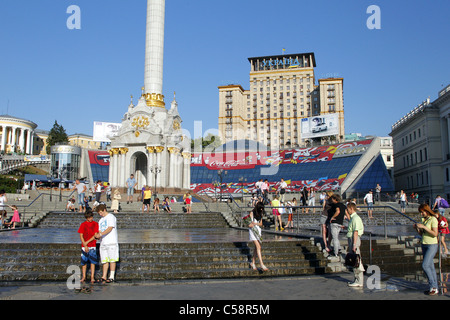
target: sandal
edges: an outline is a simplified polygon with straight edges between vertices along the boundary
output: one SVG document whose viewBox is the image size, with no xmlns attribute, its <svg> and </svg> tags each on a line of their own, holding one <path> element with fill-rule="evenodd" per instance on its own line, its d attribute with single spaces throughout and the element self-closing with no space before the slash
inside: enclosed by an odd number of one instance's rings
<svg viewBox="0 0 450 320">
<path fill-rule="evenodd" d="M 250 263 L 250 268 L 254 269 L 252 270 L 257 270 L 257 269 L 254 263 Z"/>
<path fill-rule="evenodd" d="M 264 265 L 261 266 L 262 271 L 269 271 L 269 269 Z"/>
<path fill-rule="evenodd" d="M 75 293 L 81 293 L 90 294 L 92 291 L 92 289 L 87 287 L 82 287 L 84 288 L 76 289 L 75 288 Z"/>
</svg>

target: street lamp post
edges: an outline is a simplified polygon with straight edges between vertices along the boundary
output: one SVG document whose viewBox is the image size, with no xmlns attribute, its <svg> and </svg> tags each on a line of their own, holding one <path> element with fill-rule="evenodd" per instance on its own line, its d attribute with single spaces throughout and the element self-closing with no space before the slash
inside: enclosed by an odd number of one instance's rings
<svg viewBox="0 0 450 320">
<path fill-rule="evenodd" d="M 157 175 L 162 171 L 161 166 L 159 166 L 155 164 L 156 165 L 153 165 L 150 169 L 150 170 L 154 175 L 155 176 L 154 181 L 154 191 L 156 195 L 157 179 Z"/>
<path fill-rule="evenodd" d="M 53 190 L 52 185 L 52 177 L 53 176 L 49 175 L 47 176 L 48 180 L 49 184 L 50 182 L 50 196 L 49 201 L 52 202 L 52 188 Z"/>
<path fill-rule="evenodd" d="M 218 173 L 220 182 L 220 200 L 222 203 L 222 187 L 223 179 L 223 175 L 227 175 L 227 171 L 224 171 L 223 169 L 219 169 L 217 173 Z"/>
</svg>

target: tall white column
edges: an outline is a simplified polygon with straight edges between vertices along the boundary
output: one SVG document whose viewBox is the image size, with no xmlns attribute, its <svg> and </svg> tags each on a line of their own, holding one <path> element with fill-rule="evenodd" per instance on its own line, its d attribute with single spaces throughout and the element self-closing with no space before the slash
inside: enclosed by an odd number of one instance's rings
<svg viewBox="0 0 450 320">
<path fill-rule="evenodd" d="M 147 18 L 146 41 L 145 68 L 145 93 L 154 94 L 162 94 L 163 80 L 163 69 L 164 47 L 164 37 L 165 15 L 165 0 L 148 0 L 147 7 Z"/>
<path fill-rule="evenodd" d="M 19 144 L 20 152 L 25 153 L 26 153 L 24 149 L 25 145 L 25 129 L 23 128 L 19 128 L 18 138 L 19 140 Z"/>
<path fill-rule="evenodd" d="M 31 130 L 27 130 L 27 138 L 26 149 L 27 147 L 26 153 L 31 155 L 33 154 L 32 145 L 33 143 L 32 132 Z"/>
<path fill-rule="evenodd" d="M 1 147 L 1 151 L 5 152 L 6 148 L 7 134 L 7 128 L 6 126 L 2 126 L 2 132 Z"/>
</svg>

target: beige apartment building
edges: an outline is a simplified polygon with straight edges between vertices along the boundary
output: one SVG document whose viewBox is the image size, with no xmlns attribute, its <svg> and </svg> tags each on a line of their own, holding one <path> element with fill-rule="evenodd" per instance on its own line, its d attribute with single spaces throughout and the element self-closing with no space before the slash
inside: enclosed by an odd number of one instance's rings
<svg viewBox="0 0 450 320">
<path fill-rule="evenodd" d="M 297 54 L 248 58 L 251 67 L 250 74 L 250 90 L 245 90 L 241 85 L 235 84 L 219 86 L 219 131 L 223 142 L 241 139 L 249 139 L 264 143 L 269 149 L 285 148 L 320 144 L 324 142 L 337 142 L 344 141 L 345 128 L 344 123 L 343 78 L 335 78 L 318 79 L 317 84 L 314 69 L 316 65 L 314 53 L 299 53 Z"/>
</svg>

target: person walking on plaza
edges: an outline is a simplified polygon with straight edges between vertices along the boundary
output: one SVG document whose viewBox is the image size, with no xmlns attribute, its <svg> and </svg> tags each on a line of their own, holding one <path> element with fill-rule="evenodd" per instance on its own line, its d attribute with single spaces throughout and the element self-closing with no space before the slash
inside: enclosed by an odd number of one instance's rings
<svg viewBox="0 0 450 320">
<path fill-rule="evenodd" d="M 82 275 L 81 282 L 83 283 L 86 279 L 87 264 L 90 263 L 91 279 L 91 283 L 95 283 L 95 277 L 94 279 L 96 265 L 98 264 L 98 260 L 96 248 L 96 242 L 95 236 L 99 231 L 99 226 L 97 222 L 93 218 L 94 214 L 93 214 L 92 210 L 86 210 L 85 215 L 86 220 L 81 224 L 78 230 L 81 242 L 81 257 Z"/>
<path fill-rule="evenodd" d="M 354 276 L 354 281 L 348 284 L 348 286 L 353 287 L 362 287 L 364 279 L 364 273 L 365 269 L 361 260 L 361 254 L 360 250 L 361 242 L 361 237 L 364 232 L 364 226 L 362 220 L 357 213 L 357 206 L 353 203 L 348 203 L 347 208 L 349 215 L 350 215 L 350 219 L 347 231 L 348 247 L 348 251 L 356 254 L 360 256 L 359 262 L 359 266 L 353 268 Z"/>
<path fill-rule="evenodd" d="M 403 190 L 401 190 L 400 195 L 400 200 L 401 212 L 404 213 L 405 213 L 407 202 L 407 197 Z"/>
<path fill-rule="evenodd" d="M 376 190 L 375 188 L 376 194 L 376 201 L 379 202 L 381 201 L 381 189 L 382 189 L 380 185 L 377 182 Z"/>
<path fill-rule="evenodd" d="M 364 204 L 368 206 L 368 218 L 370 219 L 374 217 L 372 215 L 373 211 L 373 193 L 371 189 L 365 196 L 364 199 Z"/>
<path fill-rule="evenodd" d="M 263 183 L 263 179 L 258 180 L 255 184 L 255 185 L 257 193 L 258 198 L 260 196 L 262 196 L 262 192 L 261 187 Z"/>
<path fill-rule="evenodd" d="M 75 184 L 75 185 L 72 190 L 77 190 L 78 195 L 79 211 L 80 212 L 84 212 L 85 210 L 85 204 L 84 200 L 85 196 L 85 193 L 87 189 L 86 185 L 83 183 L 78 179 L 76 179 Z"/>
<path fill-rule="evenodd" d="M 280 227 L 280 231 L 283 231 L 284 229 L 282 225 L 281 215 L 279 211 L 280 203 L 277 196 L 275 196 L 271 203 L 272 208 L 273 206 L 272 212 L 274 216 L 275 224 L 275 231 L 278 231 L 278 223 Z"/>
<path fill-rule="evenodd" d="M 132 173 L 130 176 L 131 177 L 126 180 L 127 190 L 127 204 L 131 202 L 132 204 L 133 200 L 133 197 L 135 188 L 137 184 L 137 182 Z"/>
<path fill-rule="evenodd" d="M 346 214 L 346 209 L 345 205 L 341 201 L 341 197 L 337 194 L 332 194 L 331 199 L 332 205 L 329 211 L 329 219 L 331 235 L 331 243 L 333 247 L 333 252 L 335 257 L 337 257 L 339 253 L 340 247 L 339 234 L 343 226 L 343 221 Z"/>
<path fill-rule="evenodd" d="M 308 191 L 308 206 L 313 208 L 313 213 L 315 213 L 315 200 L 316 196 L 315 192 L 314 187 L 310 187 Z"/>
<path fill-rule="evenodd" d="M 450 233 L 449 230 L 448 226 L 448 222 L 446 218 L 438 212 L 434 211 L 434 215 L 438 221 L 438 230 L 440 237 L 441 252 L 444 258 L 446 258 L 448 254 L 448 250 L 445 241 L 445 235 Z"/>
<path fill-rule="evenodd" d="M 0 228 L 3 228 L 4 220 L 4 219 L 6 216 L 6 208 L 5 208 L 7 200 L 6 194 L 5 190 L 0 190 L 0 217 L 1 223 Z"/>
<path fill-rule="evenodd" d="M 149 213 L 150 213 L 150 207 L 152 194 L 151 190 L 149 186 L 145 186 L 144 188 L 143 195 L 143 201 L 142 212 L 143 214 L 145 210 L 146 211 Z"/>
<path fill-rule="evenodd" d="M 434 206 L 433 204 L 432 210 L 436 210 L 436 207 L 442 217 L 443 216 L 445 215 L 445 210 L 448 206 L 448 204 L 446 200 L 439 195 L 437 195 L 435 199 Z"/>
<path fill-rule="evenodd" d="M 282 177 L 281 180 L 278 190 L 278 191 L 280 195 L 280 201 L 283 202 L 285 201 L 285 196 L 286 192 L 287 184 Z"/>
<path fill-rule="evenodd" d="M 107 183 L 106 189 L 105 191 L 106 195 L 106 199 L 107 203 L 108 201 L 112 201 L 111 197 L 112 191 L 112 189 L 110 183 Z"/>
<path fill-rule="evenodd" d="M 115 189 L 113 195 L 113 197 L 111 207 L 111 211 L 112 209 L 114 213 L 118 213 L 120 201 L 121 199 L 121 195 L 119 189 Z"/>
<path fill-rule="evenodd" d="M 192 197 L 188 191 L 183 197 L 184 203 L 185 201 L 186 209 L 186 213 L 191 213 L 191 207 Z"/>
<path fill-rule="evenodd" d="M 413 226 L 417 233 L 422 237 L 421 242 L 423 257 L 422 267 L 428 279 L 429 289 L 425 294 L 430 295 L 438 295 L 438 285 L 437 276 L 433 260 L 438 250 L 438 221 L 434 215 L 434 213 L 427 204 L 421 204 L 418 210 L 421 216 L 422 223 L 418 223 Z"/>
<path fill-rule="evenodd" d="M 333 195 L 333 191 L 326 191 L 326 196 L 323 203 L 323 206 L 320 218 L 320 225 L 321 233 L 324 244 L 324 248 L 326 252 L 330 252 L 329 246 L 330 238 L 331 240 L 331 235 L 329 229 L 329 220 L 328 218 L 329 210 L 331 210 L 332 204 L 331 196 Z"/>
<path fill-rule="evenodd" d="M 261 188 L 262 196 L 264 200 L 264 203 L 265 205 L 269 203 L 269 197 L 268 199 L 269 191 L 269 184 L 267 179 L 266 178 L 262 184 L 261 183 Z"/>
<path fill-rule="evenodd" d="M 10 222 L 4 224 L 11 226 L 12 224 L 12 229 L 15 229 L 16 225 L 16 223 L 20 223 L 20 215 L 18 211 L 18 207 L 15 205 L 10 206 L 8 205 L 13 211 L 13 216 Z"/>
<path fill-rule="evenodd" d="M 104 283 L 110 283 L 115 281 L 116 264 L 119 260 L 119 252 L 118 237 L 116 217 L 112 214 L 107 212 L 106 205 L 102 204 L 96 207 L 96 212 L 102 217 L 99 222 L 99 231 L 96 235 L 96 239 L 101 239 L 100 248 L 100 255 L 102 266 L 103 264 L 102 270 L 103 272 L 101 282 Z M 108 275 L 108 269 L 109 271 L 109 278 Z"/>
<path fill-rule="evenodd" d="M 95 187 L 93 188 L 95 188 L 95 192 L 96 200 L 97 204 L 99 204 L 101 199 L 102 189 L 102 183 L 99 179 L 96 183 Z M 95 204 L 94 207 L 96 206 Z"/>
<path fill-rule="evenodd" d="M 301 191 L 301 195 L 302 209 L 302 213 L 305 213 L 306 208 L 308 199 L 308 194 L 306 186 L 304 186 Z"/>
<path fill-rule="evenodd" d="M 255 249 L 252 258 L 252 262 L 250 266 L 253 270 L 257 270 L 256 265 L 256 256 L 258 257 L 261 267 L 264 272 L 270 270 L 264 265 L 262 257 L 262 239 L 261 228 L 263 225 L 262 219 L 264 212 L 264 207 L 263 203 L 259 202 L 257 204 L 250 213 L 251 222 L 249 225 L 249 240 L 253 242 L 255 246 Z"/>
<path fill-rule="evenodd" d="M 288 221 L 286 225 L 285 224 L 285 229 L 292 228 L 292 229 L 294 228 L 293 219 L 293 208 L 292 208 L 294 200 L 296 203 L 296 199 L 294 197 L 292 202 L 288 201 L 286 203 L 286 210 L 288 214 Z"/>
</svg>

